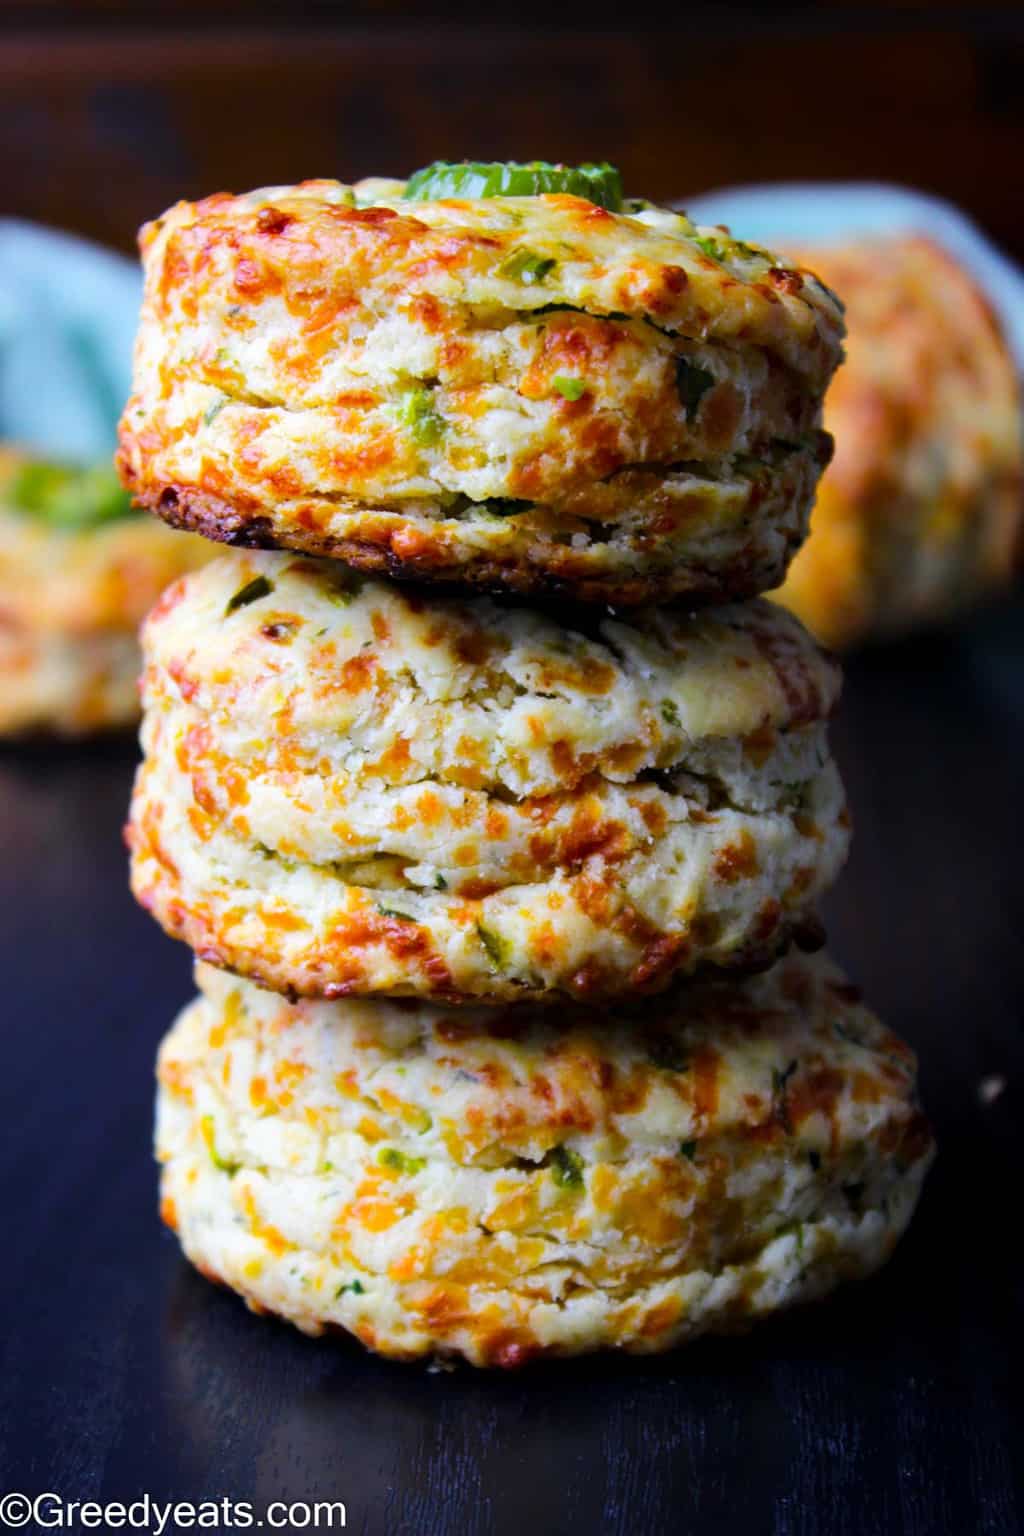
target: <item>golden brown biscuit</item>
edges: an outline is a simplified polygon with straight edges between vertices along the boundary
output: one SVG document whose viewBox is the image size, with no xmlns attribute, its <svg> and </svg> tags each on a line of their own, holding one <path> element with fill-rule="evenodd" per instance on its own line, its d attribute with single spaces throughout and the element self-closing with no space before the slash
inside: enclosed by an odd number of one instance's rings
<svg viewBox="0 0 1024 1536">
<path fill-rule="evenodd" d="M 334 563 L 269 553 L 227 556 L 169 589 L 145 626 L 144 750 L 131 816 L 134 891 L 168 931 L 209 959 L 294 994 L 332 996 L 380 993 L 512 999 L 563 994 L 592 997 L 660 987 L 701 967 L 761 964 L 808 927 L 816 901 L 843 863 L 849 835 L 844 796 L 826 742 L 827 719 L 839 690 L 838 672 L 791 617 L 765 601 L 691 614 L 654 609 L 619 618 L 584 610 L 553 617 L 483 598 L 427 601 L 403 587 L 362 577 Z"/>
<path fill-rule="evenodd" d="M 812 277 L 718 231 L 699 231 L 683 215 L 651 207 L 618 214 L 568 195 L 404 203 L 400 184 L 313 182 L 177 206 L 141 234 L 147 284 L 131 398 L 122 419 L 119 464 L 126 487 L 167 520 L 234 544 L 294 548 L 386 574 L 631 604 L 684 593 L 691 601 L 750 595 L 777 583 L 800 539 L 829 443 L 819 430 L 822 393 L 840 356 L 842 321 L 833 297 Z"/>
<path fill-rule="evenodd" d="M 806 1301 L 883 1264 L 910 1219 L 933 1150 L 930 1131 L 916 1103 L 913 1053 L 858 1002 L 856 991 L 826 959 L 792 956 L 758 978 L 692 986 L 609 1016 L 574 1010 L 461 1009 L 377 1001 L 287 1004 L 275 995 L 201 965 L 196 973 L 201 995 L 181 1016 L 160 1050 L 157 1138 L 163 1215 L 197 1268 L 237 1290 L 254 1310 L 277 1312 L 311 1334 L 341 1327 L 382 1353 L 407 1359 L 438 1351 L 485 1365 L 516 1365 L 538 1354 L 566 1355 L 608 1346 L 648 1353 Z"/>
</svg>

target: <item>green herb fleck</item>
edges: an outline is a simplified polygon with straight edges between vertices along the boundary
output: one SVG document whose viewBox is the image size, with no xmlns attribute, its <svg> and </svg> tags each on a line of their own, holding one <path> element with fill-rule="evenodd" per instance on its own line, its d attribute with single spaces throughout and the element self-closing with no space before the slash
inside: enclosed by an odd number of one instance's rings
<svg viewBox="0 0 1024 1536">
<path fill-rule="evenodd" d="M 727 258 L 727 252 L 725 247 L 717 238 L 710 236 L 693 236 L 693 243 L 707 256 L 720 263 L 724 263 Z"/>
<path fill-rule="evenodd" d="M 770 258 L 764 250 L 735 237 L 731 237 L 727 247 L 729 254 L 745 260 L 762 260 L 770 264 Z"/>
<path fill-rule="evenodd" d="M 770 265 L 770 258 L 765 251 L 740 239 L 730 236 L 721 239 L 708 235 L 693 237 L 694 243 L 707 255 L 719 263 L 724 263 L 731 259 L 739 258 L 745 260 L 762 260 Z"/>
<path fill-rule="evenodd" d="M 500 936 L 478 922 L 476 926 L 476 932 L 493 966 L 498 970 L 503 970 L 510 956 L 510 949 L 507 941 Z"/>
<path fill-rule="evenodd" d="M 581 1188 L 584 1182 L 583 1173 L 584 1167 L 583 1160 L 579 1154 L 560 1144 L 551 1150 L 552 1177 L 559 1188 Z"/>
<path fill-rule="evenodd" d="M 398 412 L 400 421 L 409 428 L 415 441 L 422 446 L 434 446 L 440 441 L 445 430 L 445 423 L 434 407 L 432 391 L 424 385 L 416 384 L 409 387 L 404 393 Z"/>
<path fill-rule="evenodd" d="M 686 357 L 679 357 L 676 364 L 676 381 L 679 398 L 684 407 L 688 423 L 693 423 L 697 417 L 703 397 L 715 384 L 715 377 L 711 372 L 691 362 Z"/>
<path fill-rule="evenodd" d="M 448 883 L 445 877 L 441 872 L 436 872 L 434 884 L 436 889 L 443 892 L 448 890 Z"/>
<path fill-rule="evenodd" d="M 544 257 L 530 250 L 522 249 L 512 253 L 499 269 L 499 275 L 512 281 L 519 281 L 526 285 L 540 284 L 557 266 L 556 259 Z"/>
<path fill-rule="evenodd" d="M 229 615 L 239 609 L 267 596 L 274 590 L 273 584 L 265 575 L 260 574 L 247 583 L 234 594 L 227 604 L 225 610 L 225 616 Z"/>
<path fill-rule="evenodd" d="M 567 402 L 577 402 L 587 390 L 587 381 L 577 378 L 559 375 L 553 379 L 553 386 Z"/>
<path fill-rule="evenodd" d="M 361 1295 L 365 1294 L 365 1289 L 359 1278 L 347 1283 L 345 1283 L 339 1286 L 335 1294 L 335 1299 L 340 1299 L 341 1296 L 347 1293 L 351 1293 L 357 1295 Z"/>
<path fill-rule="evenodd" d="M 214 1119 L 213 1115 L 204 1115 L 200 1122 L 200 1129 L 210 1157 L 212 1162 L 216 1168 L 232 1177 L 238 1170 L 241 1164 L 223 1158 L 216 1149 Z"/>
<path fill-rule="evenodd" d="M 412 1175 L 424 1168 L 426 1160 L 421 1157 L 410 1156 L 393 1147 L 385 1147 L 379 1151 L 377 1160 L 380 1165 L 394 1171 Z"/>
<path fill-rule="evenodd" d="M 683 1141 L 680 1145 L 680 1155 L 692 1162 L 695 1161 L 695 1157 L 698 1144 L 696 1140 Z"/>
<path fill-rule="evenodd" d="M 664 721 L 671 726 L 676 727 L 680 726 L 680 719 L 677 706 L 674 700 L 666 698 L 661 701 L 661 714 Z"/>
<path fill-rule="evenodd" d="M 229 402 L 229 396 L 221 395 L 211 403 L 203 413 L 203 420 L 206 425 L 210 425 Z"/>
<path fill-rule="evenodd" d="M 387 907 L 380 903 L 377 903 L 377 911 L 384 917 L 412 923 L 418 923 L 417 918 L 405 912 L 395 909 Z"/>
</svg>

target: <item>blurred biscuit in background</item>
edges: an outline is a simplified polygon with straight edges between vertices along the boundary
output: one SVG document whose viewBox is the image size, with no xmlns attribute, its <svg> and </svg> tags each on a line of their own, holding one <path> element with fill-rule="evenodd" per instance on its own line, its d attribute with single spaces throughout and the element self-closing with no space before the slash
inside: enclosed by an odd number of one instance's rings
<svg viewBox="0 0 1024 1536">
<path fill-rule="evenodd" d="M 139 623 L 167 583 L 209 558 L 202 541 L 175 533 L 135 509 L 119 485 L 111 461 L 117 415 L 129 385 L 132 341 L 141 288 L 135 263 L 72 236 L 17 220 L 0 219 L 0 738 L 28 734 L 71 736 L 134 725 L 138 717 Z"/>
<path fill-rule="evenodd" d="M 777 597 L 831 647 L 844 648 L 948 617 L 1010 583 L 1019 560 L 1022 502 L 1021 400 L 1017 371 L 1006 338 L 985 295 L 964 268 L 932 239 L 911 235 L 867 238 L 829 246 L 801 247 L 800 256 L 846 303 L 847 357 L 826 398 L 825 423 L 835 438 L 835 456 L 820 485 L 808 542 L 798 554 Z"/>
<path fill-rule="evenodd" d="M 197 538 L 173 532 L 156 520 L 133 511 L 110 466 L 102 462 L 86 469 L 76 469 L 0 444 L 0 737 L 28 732 L 75 735 L 134 724 L 139 712 L 137 682 L 140 666 L 136 628 L 168 582 L 209 558 L 206 546 Z"/>
</svg>

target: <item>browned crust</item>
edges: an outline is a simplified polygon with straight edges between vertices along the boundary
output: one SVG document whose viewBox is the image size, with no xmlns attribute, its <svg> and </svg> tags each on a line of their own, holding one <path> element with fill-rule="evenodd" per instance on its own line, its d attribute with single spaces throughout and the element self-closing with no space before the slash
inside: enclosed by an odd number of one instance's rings
<svg viewBox="0 0 1024 1536">
<path fill-rule="evenodd" d="M 814 912 L 799 913 L 781 921 L 769 942 L 754 940 L 733 956 L 728 965 L 705 961 L 681 978 L 672 968 L 664 968 L 645 983 L 628 985 L 609 991 L 607 976 L 582 974 L 577 987 L 544 990 L 510 984 L 492 993 L 464 993 L 443 984 L 425 989 L 411 982 L 407 986 L 369 992 L 347 985 L 295 985 L 285 968 L 242 963 L 244 959 L 234 947 L 230 954 L 213 943 L 204 943 L 190 922 L 175 921 L 173 914 L 156 914 L 153 902 L 136 893 L 141 905 L 154 914 L 168 936 L 188 944 L 200 961 L 217 969 L 238 976 L 295 1004 L 304 999 L 315 1001 L 336 1001 L 350 997 L 405 998 L 457 1007 L 502 1006 L 523 1003 L 545 1006 L 590 1005 L 611 995 L 624 999 L 657 995 L 676 986 L 718 979 L 737 979 L 767 971 L 793 946 L 811 953 L 825 946 L 827 934 L 820 917 Z"/>
<path fill-rule="evenodd" d="M 416 561 L 395 552 L 391 537 L 385 542 L 335 537 L 295 524 L 284 541 L 269 518 L 186 484 L 157 482 L 135 492 L 135 503 L 155 513 L 172 526 L 233 547 L 256 549 L 289 549 L 308 555 L 335 559 L 369 574 L 407 582 L 427 582 L 447 587 L 470 587 L 481 593 L 568 597 L 575 601 L 631 607 L 682 597 L 698 606 L 751 599 L 783 580 L 787 559 L 780 560 L 777 571 L 766 575 L 763 561 L 755 559 L 751 545 L 717 572 L 683 560 L 657 571 L 630 577 L 578 575 L 565 568 L 554 569 L 522 558 L 499 560 L 480 554 L 470 562 L 439 559 L 436 547 Z M 407 524 L 396 518 L 395 535 Z"/>
</svg>

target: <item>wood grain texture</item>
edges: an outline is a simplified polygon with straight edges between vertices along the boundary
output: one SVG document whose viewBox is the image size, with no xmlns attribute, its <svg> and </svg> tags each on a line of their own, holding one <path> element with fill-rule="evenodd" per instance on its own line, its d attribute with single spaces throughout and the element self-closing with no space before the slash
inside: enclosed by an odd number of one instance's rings
<svg viewBox="0 0 1024 1536">
<path fill-rule="evenodd" d="M 812 1536 L 1013 1536 L 1024 1510 L 1019 1401 L 1024 1300 L 1015 1253 L 1024 1099 L 1024 893 L 1021 888 L 1024 610 L 1006 607 L 965 630 L 877 651 L 854 662 L 835 734 L 857 821 L 853 859 L 828 909 L 834 948 L 885 1018 L 922 1051 L 924 1096 L 940 1136 L 940 1154 L 913 1230 L 887 1272 L 831 1302 L 738 1339 L 707 1342 L 667 1358 L 544 1364 L 512 1376 L 429 1372 L 373 1360 L 349 1342 L 310 1342 L 279 1323 L 251 1318 L 235 1298 L 194 1276 L 155 1217 L 155 1172 L 149 1161 L 152 1060 L 158 1038 L 189 991 L 188 956 L 130 904 L 120 834 L 133 758 L 130 745 L 0 754 L 0 901 L 6 1050 L 0 1081 L 0 1146 L 8 1237 L 0 1279 L 0 1488 L 55 1489 L 69 1498 L 154 1498 L 345 1499 L 350 1529 L 371 1536 L 521 1536 L 521 1532 Z M 977 1085 L 991 1075 L 1007 1080 L 1003 1097 L 984 1107 Z"/>
<path fill-rule="evenodd" d="M 438 156 L 609 158 L 622 165 L 631 190 L 662 199 L 741 180 L 792 178 L 879 178 L 908 183 L 956 200 L 1007 248 L 1024 258 L 1024 203 L 1014 194 L 1024 133 L 1024 8 L 796 5 L 781 9 L 699 5 L 681 9 L 670 23 L 624 22 L 621 7 L 570 7 L 473 7 L 474 27 L 459 4 L 422 8 L 399 4 L 300 4 L 283 26 L 280 7 L 154 3 L 144 9 L 96 0 L 76 5 L 39 0 L 0 11 L 0 146 L 5 164 L 4 212 L 60 225 L 128 249 L 138 225 L 177 198 L 325 175 L 351 178 L 374 171 L 402 172 Z"/>
</svg>

